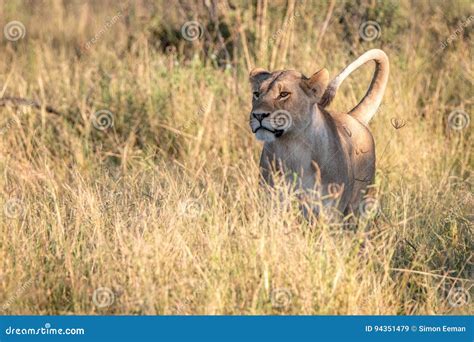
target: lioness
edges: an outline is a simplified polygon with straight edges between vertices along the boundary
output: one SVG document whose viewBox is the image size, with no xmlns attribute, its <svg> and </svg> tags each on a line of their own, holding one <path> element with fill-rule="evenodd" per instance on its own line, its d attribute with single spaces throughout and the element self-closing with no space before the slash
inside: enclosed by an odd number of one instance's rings
<svg viewBox="0 0 474 342">
<path fill-rule="evenodd" d="M 374 140 L 367 126 L 380 104 L 386 87 L 389 73 L 389 63 L 387 55 L 381 50 L 373 49 L 360 56 L 328 84 L 329 74 L 326 69 L 322 69 L 308 78 L 299 72 L 291 70 L 270 72 L 260 68 L 253 69 L 249 74 L 253 93 L 252 109 L 250 113 L 250 126 L 257 139 L 265 142 L 260 161 L 260 167 L 263 178 L 270 186 L 274 186 L 273 173 L 278 172 L 284 175 L 286 179 L 302 191 L 306 198 L 317 199 L 326 207 L 337 208 L 345 217 L 353 213 L 357 215 L 359 205 L 368 187 L 374 181 L 375 167 L 375 155 Z M 323 109 L 330 104 L 343 80 L 357 68 L 371 60 L 375 60 L 375 71 L 369 89 L 359 104 L 347 113 L 334 114 Z M 320 206 L 315 206 L 310 208 L 317 216 L 320 212 Z"/>
</svg>

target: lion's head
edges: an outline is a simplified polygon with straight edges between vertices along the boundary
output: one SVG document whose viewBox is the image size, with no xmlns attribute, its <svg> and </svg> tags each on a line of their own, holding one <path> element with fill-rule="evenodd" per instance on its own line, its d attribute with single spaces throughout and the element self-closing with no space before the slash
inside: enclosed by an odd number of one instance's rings
<svg viewBox="0 0 474 342">
<path fill-rule="evenodd" d="M 299 131 L 308 125 L 311 121 L 312 106 L 320 100 L 327 86 L 329 75 L 327 69 L 322 69 L 309 78 L 298 72 L 290 70 L 270 72 L 260 68 L 251 71 L 250 76 L 250 80 L 253 94 L 252 107 L 250 114 L 250 127 L 258 140 L 270 142 L 284 135 Z"/>
</svg>

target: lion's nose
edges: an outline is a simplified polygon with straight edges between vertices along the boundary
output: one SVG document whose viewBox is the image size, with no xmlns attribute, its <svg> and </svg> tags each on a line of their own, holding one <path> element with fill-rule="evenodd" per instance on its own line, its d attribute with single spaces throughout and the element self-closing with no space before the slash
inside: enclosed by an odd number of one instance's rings
<svg viewBox="0 0 474 342">
<path fill-rule="evenodd" d="M 257 113 L 253 112 L 252 115 L 255 118 L 259 121 L 261 122 L 262 120 L 270 115 L 270 113 Z"/>
</svg>

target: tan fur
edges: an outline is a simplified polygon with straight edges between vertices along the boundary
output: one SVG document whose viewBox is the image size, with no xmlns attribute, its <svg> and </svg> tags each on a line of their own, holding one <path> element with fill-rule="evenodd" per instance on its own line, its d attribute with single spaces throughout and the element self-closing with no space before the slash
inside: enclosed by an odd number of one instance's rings
<svg viewBox="0 0 474 342">
<path fill-rule="evenodd" d="M 255 69 L 249 74 L 254 95 L 250 117 L 250 127 L 258 139 L 265 141 L 260 162 L 263 179 L 272 187 L 274 173 L 278 172 L 282 174 L 299 189 L 303 191 L 303 197 L 311 200 L 322 201 L 324 207 L 336 207 L 344 216 L 357 211 L 360 202 L 369 185 L 373 182 L 375 171 L 375 149 L 373 137 L 366 125 L 370 118 L 358 109 L 362 108 L 372 116 L 379 104 L 388 78 L 388 59 L 384 60 L 378 50 L 372 50 L 357 59 L 358 64 L 337 81 L 333 82 L 329 94 L 327 90 L 329 76 L 327 70 L 322 69 L 309 78 L 296 71 L 289 70 L 270 72 L 260 69 Z M 368 57 L 377 56 L 378 67 L 366 96 L 350 113 L 331 114 L 324 109 L 325 105 L 329 104 L 343 79 Z M 291 125 L 280 130 L 273 123 L 271 113 L 277 113 L 286 110 L 291 116 Z M 342 189 L 340 195 L 331 197 L 331 186 Z M 321 212 L 319 207 L 310 206 L 315 213 Z"/>
<path fill-rule="evenodd" d="M 377 49 L 373 49 L 366 52 L 349 65 L 335 78 L 330 82 L 319 104 L 324 107 L 328 106 L 332 101 L 339 87 L 346 78 L 354 71 L 366 63 L 373 60 L 375 63 L 375 71 L 371 83 L 367 92 L 361 101 L 351 110 L 347 113 L 367 125 L 368 123 L 375 114 L 382 100 L 389 75 L 389 61 L 387 55 L 381 50 Z"/>
</svg>

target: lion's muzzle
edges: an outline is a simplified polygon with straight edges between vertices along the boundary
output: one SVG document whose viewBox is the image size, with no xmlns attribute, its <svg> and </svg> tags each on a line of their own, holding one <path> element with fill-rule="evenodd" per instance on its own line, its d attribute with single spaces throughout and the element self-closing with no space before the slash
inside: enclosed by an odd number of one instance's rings
<svg viewBox="0 0 474 342">
<path fill-rule="evenodd" d="M 291 118 L 288 112 L 279 110 L 272 112 L 259 112 L 255 111 L 251 113 L 250 125 L 253 133 L 256 134 L 257 139 L 267 141 L 280 137 L 291 124 Z M 290 122 L 288 125 L 288 120 Z"/>
</svg>

